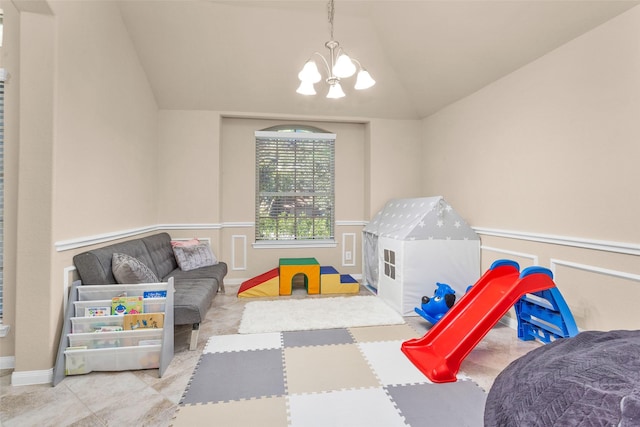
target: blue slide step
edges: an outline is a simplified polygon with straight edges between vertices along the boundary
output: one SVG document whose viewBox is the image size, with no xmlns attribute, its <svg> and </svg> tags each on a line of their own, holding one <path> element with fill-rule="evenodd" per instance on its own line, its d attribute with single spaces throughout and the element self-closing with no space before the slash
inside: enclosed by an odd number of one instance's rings
<svg viewBox="0 0 640 427">
<path fill-rule="evenodd" d="M 341 284 L 348 283 L 357 283 L 357 280 L 350 275 L 348 274 L 341 274 L 340 277 L 340 282 Z"/>
<path fill-rule="evenodd" d="M 338 272 L 334 267 L 330 266 L 321 266 L 320 269 L 320 273 L 321 275 L 326 274 L 338 274 Z"/>
</svg>

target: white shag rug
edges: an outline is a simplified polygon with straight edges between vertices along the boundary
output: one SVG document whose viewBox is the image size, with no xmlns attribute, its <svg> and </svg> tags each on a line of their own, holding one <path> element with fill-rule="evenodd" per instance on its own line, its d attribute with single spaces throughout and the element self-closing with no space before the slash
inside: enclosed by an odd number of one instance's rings
<svg viewBox="0 0 640 427">
<path fill-rule="evenodd" d="M 290 331 L 324 329 L 401 324 L 405 323 L 404 318 L 376 296 L 352 296 L 345 297 L 289 299 L 266 301 L 256 301 L 247 303 L 244 310 L 239 329 L 239 333 L 243 334 Z"/>
</svg>

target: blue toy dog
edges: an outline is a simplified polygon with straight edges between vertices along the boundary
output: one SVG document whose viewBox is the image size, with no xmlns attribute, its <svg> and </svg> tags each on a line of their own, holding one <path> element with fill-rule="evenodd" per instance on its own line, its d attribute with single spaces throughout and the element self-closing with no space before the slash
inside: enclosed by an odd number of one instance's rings
<svg viewBox="0 0 640 427">
<path fill-rule="evenodd" d="M 448 284 L 440 283 L 436 283 L 437 287 L 433 297 L 423 296 L 421 308 L 416 307 L 414 311 L 431 323 L 435 325 L 454 304 L 456 299 L 455 292 Z"/>
</svg>

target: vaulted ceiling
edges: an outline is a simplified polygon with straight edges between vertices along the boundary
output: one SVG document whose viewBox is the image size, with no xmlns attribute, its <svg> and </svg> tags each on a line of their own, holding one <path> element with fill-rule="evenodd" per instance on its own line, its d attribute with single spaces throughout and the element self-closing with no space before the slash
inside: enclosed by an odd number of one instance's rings
<svg viewBox="0 0 640 427">
<path fill-rule="evenodd" d="M 378 83 L 372 88 L 364 91 L 353 90 L 354 77 L 342 81 L 347 97 L 335 100 L 325 98 L 327 86 L 322 82 L 316 84 L 317 96 L 304 96 L 296 93 L 298 71 L 315 50 L 327 55 L 324 44 L 329 38 L 327 2 L 314 0 L 262 1 L 153 0 L 149 1 L 126 0 L 119 3 L 123 18 L 160 107 L 164 109 L 209 110 L 291 115 L 338 116 L 413 119 L 425 117 L 497 80 L 640 3 L 639 1 L 525 0 L 486 1 L 482 0 L 335 0 L 334 38 L 367 68 Z"/>
</svg>

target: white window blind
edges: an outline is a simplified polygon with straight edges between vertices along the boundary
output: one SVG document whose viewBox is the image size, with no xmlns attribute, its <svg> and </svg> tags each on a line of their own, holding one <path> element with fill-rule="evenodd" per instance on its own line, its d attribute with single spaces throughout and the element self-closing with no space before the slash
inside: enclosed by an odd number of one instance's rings
<svg viewBox="0 0 640 427">
<path fill-rule="evenodd" d="M 287 241 L 334 240 L 334 172 L 335 134 L 323 133 L 282 132 L 260 131 L 255 133 L 256 143 L 256 241 Z"/>
</svg>

